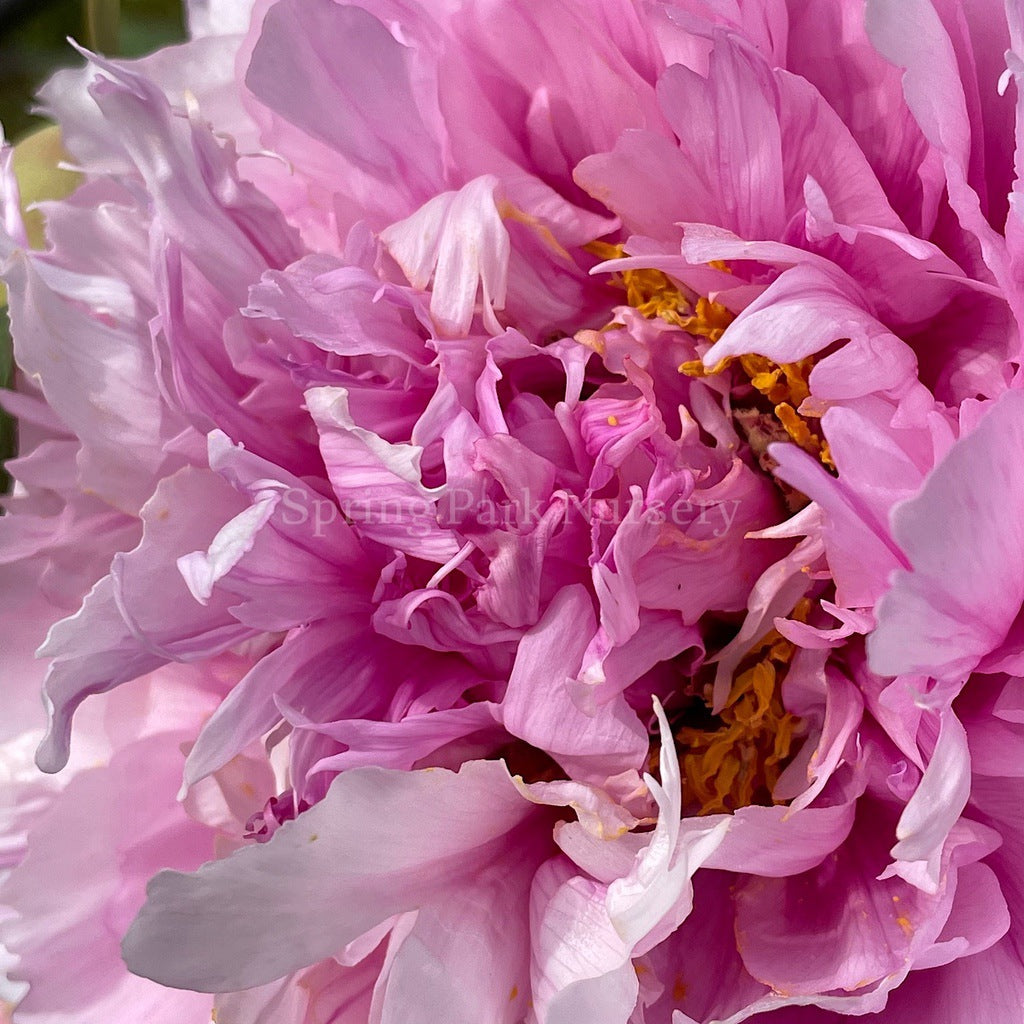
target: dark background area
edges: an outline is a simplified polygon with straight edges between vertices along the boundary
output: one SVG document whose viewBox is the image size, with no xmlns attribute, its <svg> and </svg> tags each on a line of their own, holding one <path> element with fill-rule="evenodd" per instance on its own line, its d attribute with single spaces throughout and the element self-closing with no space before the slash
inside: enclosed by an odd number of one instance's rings
<svg viewBox="0 0 1024 1024">
<path fill-rule="evenodd" d="M 87 5 L 80 0 L 0 0 L 0 120 L 9 139 L 15 139 L 29 128 L 42 123 L 29 113 L 33 93 L 54 69 L 76 63 L 78 58 L 65 41 L 69 35 L 88 46 Z M 181 0 L 121 0 L 117 46 L 120 56 L 137 56 L 184 37 Z"/>
<path fill-rule="evenodd" d="M 54 70 L 78 63 L 80 59 L 66 41 L 69 36 L 86 45 L 118 56 L 137 56 L 185 37 L 182 0 L 90 0 L 0 0 L 0 119 L 7 141 L 15 142 L 46 123 L 31 112 L 34 93 Z M 16 427 L 9 417 L 0 412 L 0 493 L 5 493 L 10 483 L 2 465 L 16 449 Z M 0 295 L 0 386 L 10 386 L 13 369 L 6 313 Z"/>
</svg>

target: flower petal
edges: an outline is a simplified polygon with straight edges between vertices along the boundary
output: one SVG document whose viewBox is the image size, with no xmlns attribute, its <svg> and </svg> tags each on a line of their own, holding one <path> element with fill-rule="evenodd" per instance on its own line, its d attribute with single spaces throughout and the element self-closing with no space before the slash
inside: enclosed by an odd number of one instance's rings
<svg viewBox="0 0 1024 1024">
<path fill-rule="evenodd" d="M 898 506 L 892 514 L 893 534 L 910 561 L 911 570 L 897 572 L 876 613 L 878 625 L 867 641 L 872 670 L 884 675 L 920 673 L 943 679 L 961 679 L 986 655 L 1000 647 L 1024 600 L 1024 520 L 1005 511 L 1024 505 L 1024 479 L 1019 470 L 1024 453 L 1024 394 L 1009 391 L 994 404 L 976 429 L 954 445 L 926 481 L 918 495 Z"/>
<path fill-rule="evenodd" d="M 354 769 L 339 776 L 321 801 L 277 830 L 269 843 L 245 848 L 190 875 L 162 871 L 149 884 L 147 902 L 124 939 L 123 953 L 130 970 L 170 986 L 208 992 L 231 991 L 263 984 L 331 955 L 387 917 L 444 899 L 448 886 L 472 875 L 490 861 L 505 835 L 524 820 L 531 806 L 519 795 L 501 762 L 470 762 L 458 774 L 442 769 L 404 772 L 370 768 Z"/>
</svg>

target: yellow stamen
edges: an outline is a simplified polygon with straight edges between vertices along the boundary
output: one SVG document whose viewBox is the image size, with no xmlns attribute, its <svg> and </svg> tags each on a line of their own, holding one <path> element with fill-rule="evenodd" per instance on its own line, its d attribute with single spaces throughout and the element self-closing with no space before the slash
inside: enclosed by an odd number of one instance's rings
<svg viewBox="0 0 1024 1024">
<path fill-rule="evenodd" d="M 626 291 L 626 303 L 648 319 L 659 319 L 699 336 L 706 337 L 713 342 L 718 340 L 734 317 L 724 306 L 699 296 L 693 304 L 668 275 L 661 271 L 649 268 L 639 268 L 620 271 L 612 276 L 610 283 Z M 596 241 L 584 246 L 585 251 L 603 260 L 619 259 L 628 255 L 622 245 Z M 621 326 L 613 322 L 605 327 Z"/>
<path fill-rule="evenodd" d="M 830 468 L 835 468 L 827 442 L 806 421 L 815 414 L 799 412 L 801 405 L 810 395 L 808 379 L 815 362 L 810 357 L 793 363 L 779 364 L 762 355 L 751 353 L 735 359 L 728 357 L 708 369 L 699 358 L 685 362 L 678 367 L 679 373 L 696 378 L 715 376 L 736 362 L 754 388 L 774 406 L 775 418 L 791 439 Z M 660 319 L 692 334 L 716 343 L 735 318 L 726 307 L 705 297 L 698 297 L 692 303 L 666 273 L 650 267 L 619 271 L 611 277 L 611 284 L 625 290 L 627 303 L 647 319 Z M 594 241 L 583 247 L 586 251 L 603 260 L 619 259 L 628 255 L 621 244 Z M 729 267 L 720 261 L 714 261 L 711 266 L 727 272 Z M 623 326 L 614 320 L 602 330 Z M 597 347 L 592 339 L 585 342 Z"/>
<path fill-rule="evenodd" d="M 733 361 L 731 357 L 726 357 L 710 369 L 705 367 L 701 359 L 691 360 L 680 364 L 677 372 L 693 378 L 702 378 L 716 375 L 722 372 L 731 365 Z"/>
<path fill-rule="evenodd" d="M 752 353 L 741 356 L 736 360 L 726 358 L 710 370 L 705 368 L 701 360 L 693 360 L 680 365 L 679 372 L 691 377 L 699 378 L 716 375 L 736 362 L 754 388 L 773 404 L 774 417 L 792 440 L 830 468 L 835 468 L 827 441 L 811 428 L 807 420 L 816 416 L 810 412 L 803 414 L 798 411 L 801 405 L 810 395 L 808 379 L 814 364 L 813 358 L 806 358 L 795 363 L 779 364 L 762 355 Z"/>
<path fill-rule="evenodd" d="M 781 697 L 782 680 L 795 652 L 794 645 L 773 630 L 750 651 L 746 660 L 747 667 L 736 676 L 727 703 L 718 716 L 722 724 L 715 730 L 685 727 L 676 736 L 685 749 L 680 756 L 684 803 L 698 808 L 698 814 L 729 813 L 751 804 L 772 805 L 775 785 L 790 756 L 798 720 L 785 710 Z M 810 604 L 805 600 L 794 610 L 793 618 L 805 620 Z"/>
</svg>

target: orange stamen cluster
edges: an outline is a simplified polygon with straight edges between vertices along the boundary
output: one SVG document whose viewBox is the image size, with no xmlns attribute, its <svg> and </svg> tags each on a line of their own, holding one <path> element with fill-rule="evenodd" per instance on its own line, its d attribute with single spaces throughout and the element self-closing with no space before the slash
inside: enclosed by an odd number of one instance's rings
<svg viewBox="0 0 1024 1024">
<path fill-rule="evenodd" d="M 773 805 L 773 789 L 790 756 L 799 721 L 785 710 L 781 696 L 781 683 L 796 649 L 774 629 L 748 653 L 714 729 L 683 727 L 678 733 L 684 804 L 701 814 L 728 813 L 752 804 Z M 780 365 L 761 355 L 749 354 L 727 359 L 709 370 L 700 359 L 681 364 L 678 371 L 694 378 L 715 375 L 735 364 L 772 406 L 775 420 L 794 442 L 833 467 L 827 441 L 811 429 L 799 406 L 810 396 L 808 378 L 814 362 L 810 359 Z M 735 316 L 724 306 L 705 297 L 690 299 L 666 273 L 652 268 L 622 269 L 611 276 L 611 283 L 625 291 L 626 303 L 648 319 L 656 318 L 713 343 L 718 341 Z M 596 241 L 584 247 L 587 252 L 605 261 L 628 256 L 622 245 Z M 793 615 L 805 619 L 808 610 L 799 605 Z M 601 330 L 623 326 L 614 321 Z M 729 269 L 716 263 L 716 269 Z"/>
<path fill-rule="evenodd" d="M 684 807 L 696 808 L 699 814 L 728 813 L 753 804 L 770 806 L 774 803 L 773 792 L 779 777 L 788 762 L 799 721 L 784 708 L 781 696 L 782 679 L 795 651 L 794 645 L 773 630 L 749 653 L 744 667 L 736 677 L 726 705 L 719 714 L 720 726 L 713 730 L 684 727 L 676 734 L 682 750 L 679 758 L 682 778 Z M 806 608 L 797 608 L 797 616 L 806 615 Z"/>
<path fill-rule="evenodd" d="M 779 364 L 764 356 L 750 353 L 736 359 L 728 358 L 712 368 L 706 368 L 700 359 L 685 362 L 679 366 L 679 372 L 695 378 L 717 375 L 733 364 L 738 365 L 755 389 L 767 398 L 773 407 L 774 418 L 791 439 L 831 469 L 834 465 L 827 441 L 808 422 L 813 413 L 799 411 L 801 404 L 809 395 L 808 378 L 814 362 L 810 358 L 787 364 Z M 688 298 L 677 284 L 664 272 L 650 268 L 621 270 L 611 276 L 610 283 L 626 292 L 626 303 L 648 319 L 658 319 L 716 343 L 735 317 L 726 307 L 705 297 Z M 628 255 L 621 244 L 594 241 L 584 247 L 587 252 L 603 260 L 620 259 Z M 617 322 L 611 322 L 603 330 L 623 326 Z M 711 265 L 726 271 L 726 265 L 716 262 Z"/>
<path fill-rule="evenodd" d="M 799 412 L 802 403 L 810 395 L 808 379 L 815 361 L 810 357 L 793 363 L 779 364 L 764 356 L 751 353 L 727 360 L 708 370 L 700 359 L 680 364 L 679 371 L 685 375 L 697 378 L 715 375 L 730 365 L 737 364 L 755 389 L 772 403 L 775 418 L 791 439 L 803 449 L 818 458 L 826 467 L 835 468 L 827 440 L 811 428 L 808 419 L 816 415 L 810 412 L 804 413 Z"/>
<path fill-rule="evenodd" d="M 712 342 L 717 341 L 734 318 L 727 308 L 704 297 L 697 297 L 692 303 L 668 275 L 659 270 L 648 268 L 622 270 L 612 275 L 609 283 L 626 291 L 626 304 L 634 308 L 647 319 L 660 319 L 692 334 L 708 338 Z M 622 245 L 596 241 L 584 246 L 586 251 L 603 260 L 619 259 L 628 256 Z M 613 321 L 605 329 L 622 325 Z"/>
</svg>

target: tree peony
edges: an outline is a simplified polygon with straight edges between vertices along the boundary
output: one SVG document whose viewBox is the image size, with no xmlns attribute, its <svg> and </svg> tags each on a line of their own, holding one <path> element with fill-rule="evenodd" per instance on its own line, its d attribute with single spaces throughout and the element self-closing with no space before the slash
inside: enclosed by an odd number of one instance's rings
<svg viewBox="0 0 1024 1024">
<path fill-rule="evenodd" d="M 885 1024 L 1024 1024 L 1024 380 L 1020 377 L 1024 250 L 1018 153 L 1022 18 L 1016 5 L 948 0 L 357 0 L 192 0 L 190 42 L 129 63 L 86 54 L 83 69 L 58 73 L 40 95 L 83 179 L 69 199 L 44 204 L 46 247 L 30 249 L 5 149 L 0 250 L 20 378 L 3 403 L 20 420 L 21 450 L 0 531 L 5 717 L 0 729 L 0 932 L 19 1024 L 308 1024 L 819 1024 L 864 1014 Z"/>
</svg>

